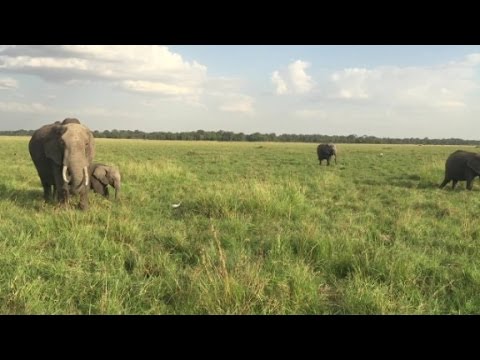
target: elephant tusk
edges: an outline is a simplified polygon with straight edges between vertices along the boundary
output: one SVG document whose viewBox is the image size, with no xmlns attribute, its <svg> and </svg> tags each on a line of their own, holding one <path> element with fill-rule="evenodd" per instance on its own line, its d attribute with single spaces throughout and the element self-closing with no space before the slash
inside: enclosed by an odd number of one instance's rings
<svg viewBox="0 0 480 360">
<path fill-rule="evenodd" d="M 69 179 L 67 177 L 67 166 L 65 165 L 63 165 L 62 174 L 63 180 L 67 183 L 69 183 Z"/>
<path fill-rule="evenodd" d="M 84 174 L 85 178 L 85 186 L 88 187 L 89 182 L 89 178 L 87 166 L 86 165 L 83 169 Z"/>
</svg>

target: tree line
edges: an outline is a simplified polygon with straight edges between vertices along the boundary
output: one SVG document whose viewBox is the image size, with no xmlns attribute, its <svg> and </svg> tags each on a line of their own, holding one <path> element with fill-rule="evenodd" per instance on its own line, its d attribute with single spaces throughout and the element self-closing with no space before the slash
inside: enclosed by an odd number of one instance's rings
<svg viewBox="0 0 480 360">
<path fill-rule="evenodd" d="M 480 140 L 466 140 L 458 138 L 430 139 L 428 137 L 422 138 L 395 138 L 368 136 L 367 135 L 359 136 L 352 134 L 347 136 L 343 135 L 300 134 L 284 134 L 278 135 L 274 133 L 261 133 L 257 132 L 250 134 L 238 133 L 227 131 L 207 131 L 201 130 L 186 132 L 146 132 L 138 130 L 119 130 L 115 129 L 102 131 L 94 130 L 94 137 L 99 138 L 128 139 L 161 140 L 178 140 L 201 141 L 237 141 L 260 142 L 291 142 L 324 143 L 328 142 L 337 143 L 354 143 L 377 144 L 414 144 L 437 145 L 480 145 Z M 0 135 L 9 136 L 31 136 L 35 130 L 26 130 L 22 129 L 11 131 L 0 131 Z"/>
</svg>

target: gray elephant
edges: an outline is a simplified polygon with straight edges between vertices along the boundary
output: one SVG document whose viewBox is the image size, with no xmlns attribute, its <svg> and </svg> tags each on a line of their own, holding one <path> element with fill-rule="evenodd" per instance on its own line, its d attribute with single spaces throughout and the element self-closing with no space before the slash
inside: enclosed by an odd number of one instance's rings
<svg viewBox="0 0 480 360">
<path fill-rule="evenodd" d="M 333 155 L 335 160 L 335 165 L 337 162 L 337 152 L 336 145 L 331 143 L 327 144 L 322 144 L 318 145 L 317 149 L 317 153 L 320 166 L 322 164 L 322 160 L 327 160 L 327 166 L 330 165 L 330 160 Z"/>
<path fill-rule="evenodd" d="M 111 166 L 103 164 L 98 163 L 94 163 L 90 166 L 90 170 L 91 188 L 95 192 L 104 196 L 107 198 L 109 197 L 108 185 L 112 186 L 115 190 L 115 198 L 116 200 L 119 196 L 121 185 L 121 176 L 118 168 Z"/>
<path fill-rule="evenodd" d="M 458 181 L 466 181 L 466 188 L 471 191 L 473 186 L 473 181 L 476 176 L 480 176 L 480 154 L 461 150 L 458 150 L 454 152 L 447 158 L 445 166 L 445 178 L 439 187 L 442 188 L 452 180 L 452 189 L 454 189 Z"/>
<path fill-rule="evenodd" d="M 33 162 L 36 168 L 44 190 L 44 200 L 49 202 L 55 194 L 59 202 L 64 204 L 68 202 L 70 194 L 79 195 L 81 209 L 86 210 L 88 206 L 88 199 L 89 179 L 88 168 L 92 164 L 95 154 L 95 144 L 92 132 L 86 126 L 76 123 L 61 124 L 56 123 L 43 126 L 34 132 L 29 142 L 29 151 Z"/>
</svg>

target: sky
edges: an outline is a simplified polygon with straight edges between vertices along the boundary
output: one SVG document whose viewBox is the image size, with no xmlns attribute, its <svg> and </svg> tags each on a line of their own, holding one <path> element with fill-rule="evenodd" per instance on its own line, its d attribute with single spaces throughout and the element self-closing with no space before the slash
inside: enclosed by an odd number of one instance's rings
<svg viewBox="0 0 480 360">
<path fill-rule="evenodd" d="M 45 124 L 75 116 L 92 130 L 191 131 L 201 130 L 214 131 L 219 130 L 249 133 L 351 135 L 402 138 L 447 138 L 480 139 L 480 46 L 327 45 L 180 45 L 0 45 L 0 130 L 36 129 Z"/>
</svg>

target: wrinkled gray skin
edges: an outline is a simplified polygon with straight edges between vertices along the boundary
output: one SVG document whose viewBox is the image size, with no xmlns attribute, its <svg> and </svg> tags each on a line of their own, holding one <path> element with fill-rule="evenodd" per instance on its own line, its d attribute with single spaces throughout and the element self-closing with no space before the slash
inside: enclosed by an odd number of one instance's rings
<svg viewBox="0 0 480 360">
<path fill-rule="evenodd" d="M 457 150 L 447 158 L 445 166 L 445 177 L 442 183 L 439 187 L 442 188 L 452 180 L 452 189 L 454 189 L 458 181 L 466 181 L 466 188 L 471 191 L 473 187 L 473 181 L 476 176 L 480 176 L 480 154 L 461 150 Z"/>
<path fill-rule="evenodd" d="M 337 155 L 336 145 L 334 144 L 328 143 L 330 144 L 322 144 L 318 145 L 317 149 L 317 153 L 320 166 L 322 164 L 322 160 L 327 160 L 327 166 L 330 165 L 330 160 L 333 155 L 335 159 L 335 165 L 337 162 L 337 158 L 336 153 Z"/>
<path fill-rule="evenodd" d="M 29 143 L 29 151 L 44 189 L 44 198 L 47 202 L 52 200 L 55 195 L 60 203 L 66 204 L 71 194 L 80 196 L 80 207 L 85 211 L 88 207 L 88 197 L 89 181 L 88 168 L 92 164 L 95 154 L 95 144 L 92 132 L 86 126 L 76 123 L 61 124 L 57 123 L 48 124 L 35 131 Z"/>
<path fill-rule="evenodd" d="M 121 185 L 121 177 L 120 173 L 118 169 L 112 166 L 107 165 L 98 163 L 93 163 L 90 167 L 90 171 L 91 187 L 95 192 L 104 196 L 107 198 L 109 197 L 108 185 L 114 187 L 115 191 L 115 198 L 116 200 L 119 196 Z"/>
</svg>

